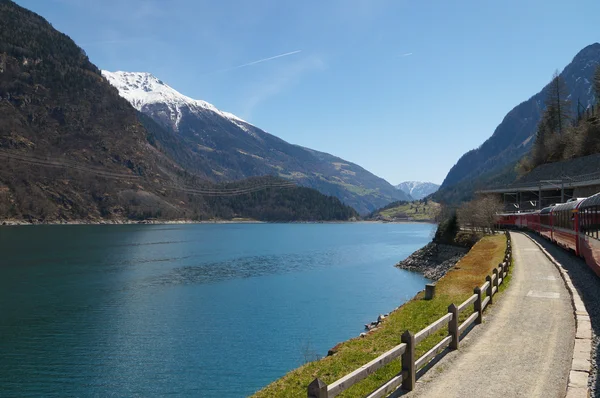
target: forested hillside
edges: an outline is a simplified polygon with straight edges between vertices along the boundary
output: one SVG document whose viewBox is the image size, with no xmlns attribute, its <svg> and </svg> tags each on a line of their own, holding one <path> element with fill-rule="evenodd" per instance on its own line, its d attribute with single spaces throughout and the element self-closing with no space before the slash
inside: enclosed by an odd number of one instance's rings
<svg viewBox="0 0 600 398">
<path fill-rule="evenodd" d="M 515 182 L 536 182 L 543 179 L 551 179 L 600 172 L 600 164 L 594 155 L 600 154 L 600 106 L 594 103 L 586 107 L 573 107 L 571 91 L 562 76 L 556 74 L 549 83 L 544 100 L 544 111 L 537 126 L 530 153 L 522 156 L 519 160 L 511 162 L 501 170 L 482 175 L 476 179 L 467 179 L 445 189 L 440 197 L 452 204 L 472 199 L 474 191 L 505 186 Z M 600 98 L 600 65 L 594 71 L 591 87 L 596 98 Z M 560 163 L 560 167 L 541 167 L 552 163 Z M 582 161 L 568 162 L 575 159 Z"/>
<path fill-rule="evenodd" d="M 490 138 L 479 147 L 466 153 L 449 172 L 440 189 L 433 197 L 444 202 L 454 202 L 471 198 L 475 189 L 487 186 L 492 179 L 511 180 L 517 177 L 515 170 L 516 163 L 532 149 L 538 125 L 546 109 L 546 100 L 552 89 L 550 82 L 538 93 L 509 112 Z M 580 51 L 559 75 L 565 86 L 569 104 L 563 111 L 568 111 L 575 118 L 596 102 L 596 98 L 592 83 L 594 72 L 600 61 L 600 44 L 594 43 Z"/>
<path fill-rule="evenodd" d="M 540 165 L 562 161 L 600 153 L 600 121 L 598 117 L 599 108 L 597 104 L 584 108 L 579 108 L 576 114 L 572 111 L 572 102 L 566 82 L 560 76 L 556 75 L 550 84 L 551 89 L 545 100 L 546 108 L 538 125 L 534 144 L 530 156 L 525 157 L 520 163 L 520 171 L 526 173 Z M 600 98 L 600 66 L 597 66 L 593 80 L 593 86 L 596 98 Z"/>
<path fill-rule="evenodd" d="M 142 125 L 134 108 L 107 82 L 81 49 L 67 36 L 57 31 L 44 19 L 8 0 L 0 0 L 0 128 L 0 219 L 42 221 L 157 218 L 165 219 L 182 218 L 246 217 L 269 220 L 305 220 L 346 219 L 355 215 L 355 211 L 336 199 L 327 197 L 317 192 L 299 188 L 287 181 L 273 178 L 253 179 L 226 185 L 219 185 L 206 181 L 200 173 L 190 173 L 168 156 L 168 151 L 158 143 L 160 129 L 147 129 Z"/>
</svg>

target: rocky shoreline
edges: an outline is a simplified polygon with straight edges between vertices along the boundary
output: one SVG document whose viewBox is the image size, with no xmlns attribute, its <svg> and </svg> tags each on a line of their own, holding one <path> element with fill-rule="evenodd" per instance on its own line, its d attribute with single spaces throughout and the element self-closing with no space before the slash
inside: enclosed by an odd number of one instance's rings
<svg viewBox="0 0 600 398">
<path fill-rule="evenodd" d="M 260 221 L 240 219 L 241 220 L 213 220 L 206 221 L 184 220 L 142 220 L 117 219 L 113 220 L 72 220 L 50 221 L 35 221 L 11 220 L 6 220 L 0 221 L 0 226 L 22 226 L 45 225 L 167 225 L 190 224 L 211 224 L 256 223 L 265 223 Z"/>
<path fill-rule="evenodd" d="M 188 224 L 252 224 L 277 223 L 257 220 L 244 219 L 222 220 L 205 220 L 201 221 L 193 220 L 156 220 L 152 219 L 148 220 L 112 219 L 73 220 L 32 221 L 9 219 L 7 220 L 0 220 L 0 226 L 21 226 L 44 225 L 138 225 L 149 224 L 153 225 Z M 347 221 L 283 221 L 279 223 L 296 224 L 338 224 L 353 223 L 377 224 L 384 223 L 401 224 L 430 223 L 426 221 L 394 221 L 390 222 L 386 221 L 356 220 L 349 220 Z"/>
<path fill-rule="evenodd" d="M 445 244 L 439 244 L 431 241 L 429 244 L 413 253 L 407 258 L 395 265 L 398 268 L 423 274 L 426 278 L 437 281 L 446 274 L 448 270 L 455 266 L 462 257 L 468 253 L 469 249 Z"/>
</svg>

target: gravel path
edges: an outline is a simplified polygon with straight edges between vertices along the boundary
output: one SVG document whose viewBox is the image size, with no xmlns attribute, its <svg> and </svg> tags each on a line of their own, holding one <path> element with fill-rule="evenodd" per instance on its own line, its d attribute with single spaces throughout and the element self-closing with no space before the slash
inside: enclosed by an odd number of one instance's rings
<svg viewBox="0 0 600 398">
<path fill-rule="evenodd" d="M 589 268 L 582 259 L 536 235 L 530 233 L 530 236 L 540 243 L 569 273 L 572 281 L 585 305 L 590 317 L 591 322 L 594 333 L 593 345 L 594 351 L 592 358 L 592 370 L 590 378 L 591 397 L 600 398 L 600 379 L 598 376 L 598 352 L 600 348 L 600 278 L 594 273 Z"/>
<path fill-rule="evenodd" d="M 571 364 L 575 334 L 575 323 L 570 296 L 557 269 L 534 243 L 522 234 L 512 234 L 515 265 L 512 270 L 512 279 L 507 290 L 498 296 L 498 300 L 486 313 L 483 324 L 474 328 L 461 343 L 460 349 L 449 353 L 418 380 L 416 389 L 404 396 L 413 397 L 525 397 L 564 398 Z"/>
</svg>

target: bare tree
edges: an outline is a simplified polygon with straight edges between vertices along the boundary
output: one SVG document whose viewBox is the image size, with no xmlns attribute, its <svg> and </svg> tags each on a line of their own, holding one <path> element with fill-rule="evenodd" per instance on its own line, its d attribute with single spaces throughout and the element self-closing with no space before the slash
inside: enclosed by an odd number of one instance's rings
<svg viewBox="0 0 600 398">
<path fill-rule="evenodd" d="M 465 229 L 469 229 L 475 232 L 480 232 L 488 234 L 494 233 L 497 215 L 503 208 L 502 203 L 493 196 L 482 196 L 470 202 L 465 203 L 457 210 L 458 222 L 461 228 Z"/>
<path fill-rule="evenodd" d="M 572 120 L 572 107 L 571 102 L 568 98 L 569 94 L 568 89 L 564 80 L 559 74 L 557 70 L 554 74 L 548 90 L 545 102 L 546 108 L 545 122 L 550 132 L 555 133 L 562 134 L 565 129 L 569 126 Z"/>
</svg>

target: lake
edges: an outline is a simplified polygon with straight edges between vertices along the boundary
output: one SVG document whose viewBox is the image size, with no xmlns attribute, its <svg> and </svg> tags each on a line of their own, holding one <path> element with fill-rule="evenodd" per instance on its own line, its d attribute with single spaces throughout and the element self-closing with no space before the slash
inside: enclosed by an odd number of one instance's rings
<svg viewBox="0 0 600 398">
<path fill-rule="evenodd" d="M 393 265 L 430 241 L 434 225 L 420 224 L 341 223 L 337 224 L 235 224 L 0 227 L 0 396 L 120 396 L 167 396 L 238 397 L 249 395 L 304 362 L 323 355 L 337 343 L 361 334 L 364 325 L 408 300 L 429 281 L 419 275 L 396 269 Z"/>
</svg>

